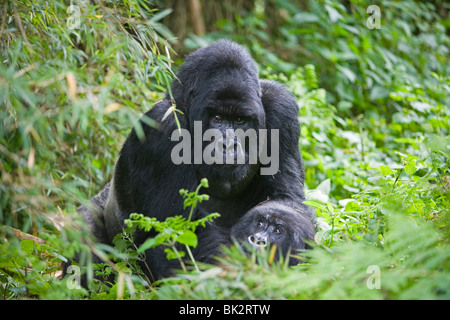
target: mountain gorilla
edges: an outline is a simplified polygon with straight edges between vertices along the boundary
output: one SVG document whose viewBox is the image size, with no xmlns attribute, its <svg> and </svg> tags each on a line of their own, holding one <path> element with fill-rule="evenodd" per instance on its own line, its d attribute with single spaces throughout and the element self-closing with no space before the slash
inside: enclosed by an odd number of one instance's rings
<svg viewBox="0 0 450 320">
<path fill-rule="evenodd" d="M 289 264 L 294 265 L 300 262 L 295 256 L 286 257 L 290 253 L 296 254 L 299 250 L 312 248 L 304 240 L 313 241 L 315 233 L 314 225 L 311 222 L 309 212 L 302 209 L 294 209 L 277 201 L 267 201 L 249 210 L 235 225 L 230 228 L 221 227 L 213 223 L 207 225 L 205 229 L 198 234 L 199 245 L 194 249 L 193 253 L 199 261 L 210 263 L 214 262 L 215 257 L 222 255 L 221 246 L 229 246 L 234 242 L 241 244 L 247 244 L 251 247 L 256 249 L 269 248 L 273 245 L 277 245 L 275 259 L 277 260 L 282 256 L 289 259 Z"/>
<path fill-rule="evenodd" d="M 155 105 L 140 121 L 141 131 L 133 129 L 124 144 L 117 162 L 112 182 L 91 202 L 98 208 L 94 210 L 81 210 L 99 242 L 110 244 L 115 235 L 121 232 L 124 224 L 130 213 L 140 213 L 163 221 L 168 217 L 182 214 L 187 217 L 187 209 L 183 209 L 183 200 L 177 191 L 183 188 L 195 189 L 201 178 L 207 177 L 210 187 L 201 191 L 210 195 L 210 200 L 198 205 L 192 218 L 196 219 L 212 212 L 219 212 L 222 216 L 214 222 L 220 227 L 231 229 L 248 210 L 269 199 L 277 201 L 292 209 L 296 208 L 305 213 L 299 224 L 312 229 L 312 214 L 309 208 L 301 202 L 305 201 L 303 192 L 304 172 L 298 145 L 300 129 L 298 118 L 298 107 L 293 95 L 282 86 L 272 81 L 259 80 L 257 67 L 249 54 L 239 45 L 228 40 L 220 40 L 209 46 L 198 50 L 188 55 L 171 87 L 173 101 L 168 93 L 166 98 Z M 266 155 L 278 155 L 277 170 L 269 175 L 261 173 L 270 166 L 260 158 L 252 162 L 248 144 L 246 149 L 238 142 L 224 138 L 228 130 L 253 130 L 258 134 L 263 129 L 279 131 L 278 141 L 272 139 L 263 140 L 259 148 L 266 148 Z M 221 139 L 216 138 L 215 144 L 222 144 L 222 148 L 215 148 L 211 154 L 223 158 L 232 154 L 235 159 L 244 152 L 245 163 L 219 163 L 206 164 L 201 158 L 208 129 L 214 129 L 224 135 Z M 168 267 L 164 252 L 155 249 L 146 253 L 146 261 L 155 279 L 168 275 Z M 185 139 L 188 132 L 193 138 L 182 151 L 185 161 L 174 163 L 173 154 L 180 142 L 176 137 Z M 173 103 L 182 114 L 177 113 L 180 129 L 174 116 L 170 115 L 163 120 L 164 116 Z M 153 234 L 141 231 L 134 236 L 137 246 Z M 157 121 L 158 127 L 148 125 L 148 117 Z M 96 203 L 108 195 L 106 203 Z M 201 126 L 201 133 L 195 132 Z M 304 226 L 299 226 L 300 233 Z"/>
</svg>

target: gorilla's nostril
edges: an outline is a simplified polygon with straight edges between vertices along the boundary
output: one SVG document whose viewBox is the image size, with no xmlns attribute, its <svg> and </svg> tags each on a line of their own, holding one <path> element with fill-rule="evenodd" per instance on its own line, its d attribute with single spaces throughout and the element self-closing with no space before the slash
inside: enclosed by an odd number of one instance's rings
<svg viewBox="0 0 450 320">
<path fill-rule="evenodd" d="M 255 247 L 266 247 L 267 245 L 267 239 L 266 241 L 265 237 L 261 237 L 257 235 L 252 235 L 248 237 L 248 240 L 251 245 Z"/>
</svg>

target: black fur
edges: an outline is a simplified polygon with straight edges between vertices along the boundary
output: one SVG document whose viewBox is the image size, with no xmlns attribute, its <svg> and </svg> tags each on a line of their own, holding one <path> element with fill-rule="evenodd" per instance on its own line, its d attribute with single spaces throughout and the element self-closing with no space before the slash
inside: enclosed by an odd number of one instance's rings
<svg viewBox="0 0 450 320">
<path fill-rule="evenodd" d="M 124 219 L 128 218 L 130 213 L 140 213 L 163 221 L 166 217 L 188 213 L 183 208 L 183 200 L 177 191 L 182 188 L 194 189 L 203 177 L 208 178 L 210 187 L 201 191 L 210 195 L 210 199 L 197 208 L 193 220 L 211 212 L 218 212 L 222 215 L 215 224 L 222 228 L 231 228 L 248 211 L 260 203 L 269 199 L 278 201 L 291 208 L 301 208 L 304 214 L 300 220 L 309 226 L 312 220 L 310 209 L 301 203 L 305 200 L 303 191 L 304 173 L 298 145 L 300 130 L 298 119 L 298 108 L 294 96 L 281 85 L 271 81 L 259 80 L 256 65 L 248 53 L 239 45 L 227 40 L 221 40 L 208 47 L 195 51 L 187 57 L 172 85 L 173 98 L 177 108 L 184 114 L 177 114 L 181 128 L 193 131 L 194 121 L 202 121 L 203 131 L 212 127 L 224 131 L 228 128 L 279 129 L 279 171 L 271 176 L 260 175 L 261 164 L 224 165 L 188 164 L 175 165 L 171 159 L 171 151 L 178 141 L 171 141 L 171 134 L 178 128 L 173 115 L 162 121 L 164 115 L 172 103 L 169 95 L 144 115 L 160 123 L 156 129 L 141 121 L 144 137 L 138 137 L 136 130 L 132 130 L 120 153 L 103 216 L 104 229 L 100 230 L 98 223 L 93 230 L 101 242 L 110 243 L 114 236 L 122 230 Z M 162 251 L 147 252 L 147 263 L 155 278 L 167 275 L 169 268 Z M 139 244 L 152 235 L 142 232 L 136 235 L 135 240 Z M 214 121 L 215 114 L 220 114 L 221 121 Z M 244 117 L 245 121 L 241 123 L 240 117 Z"/>
</svg>

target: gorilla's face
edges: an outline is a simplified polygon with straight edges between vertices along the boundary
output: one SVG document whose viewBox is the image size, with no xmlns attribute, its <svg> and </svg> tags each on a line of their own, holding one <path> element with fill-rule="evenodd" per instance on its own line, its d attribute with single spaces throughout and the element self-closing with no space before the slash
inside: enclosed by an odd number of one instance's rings
<svg viewBox="0 0 450 320">
<path fill-rule="evenodd" d="M 290 234 L 289 226 L 285 224 L 285 221 L 279 220 L 272 216 L 267 214 L 254 214 L 253 220 L 249 229 L 249 234 L 250 234 L 247 238 L 248 243 L 255 248 L 265 248 L 269 244 L 275 244 L 280 247 L 284 247 L 285 245 L 290 243 L 289 238 L 289 232 Z"/>
<path fill-rule="evenodd" d="M 191 132 L 197 131 L 201 120 L 202 140 L 200 145 L 197 140 L 193 142 L 193 159 L 201 152 L 202 163 L 195 162 L 197 179 L 205 177 L 209 180 L 209 188 L 205 191 L 214 197 L 223 199 L 243 192 L 253 178 L 260 167 L 258 153 L 261 148 L 259 138 L 259 130 L 265 128 L 265 114 L 260 97 L 259 82 L 249 78 L 239 70 L 235 70 L 219 77 L 209 77 L 205 80 L 200 94 L 195 95 L 189 113 Z M 201 145 L 201 151 L 196 145 L 197 141 L 197 146 Z M 200 136 L 193 138 L 198 140 Z"/>
<path fill-rule="evenodd" d="M 277 259 L 281 253 L 284 257 L 290 252 L 294 252 L 300 249 L 304 249 L 308 247 L 303 240 L 312 239 L 314 236 L 314 227 L 306 217 L 307 213 L 302 213 L 275 201 L 268 201 L 252 209 L 240 219 L 238 223 L 234 225 L 231 231 L 232 237 L 241 243 L 248 243 L 252 248 L 260 249 L 277 245 Z M 298 262 L 295 258 L 290 258 L 290 264 L 294 264 Z"/>
</svg>

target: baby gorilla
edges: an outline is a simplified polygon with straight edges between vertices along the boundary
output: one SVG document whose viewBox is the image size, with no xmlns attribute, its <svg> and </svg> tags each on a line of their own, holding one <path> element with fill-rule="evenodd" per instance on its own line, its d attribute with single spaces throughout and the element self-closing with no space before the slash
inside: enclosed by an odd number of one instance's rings
<svg viewBox="0 0 450 320">
<path fill-rule="evenodd" d="M 197 260 L 212 263 L 215 256 L 220 256 L 221 252 L 221 245 L 230 245 L 235 241 L 242 245 L 246 243 L 251 247 L 258 249 L 276 245 L 277 251 L 276 260 L 279 259 L 280 255 L 286 258 L 290 252 L 295 253 L 299 250 L 311 248 L 304 240 L 313 241 L 315 233 L 315 228 L 310 218 L 308 209 L 304 208 L 293 209 L 277 201 L 267 201 L 253 208 L 249 211 L 231 228 L 225 228 L 212 224 L 206 227 L 199 235 L 199 244 L 195 250 Z M 301 261 L 291 256 L 288 263 L 293 266 Z"/>
</svg>

